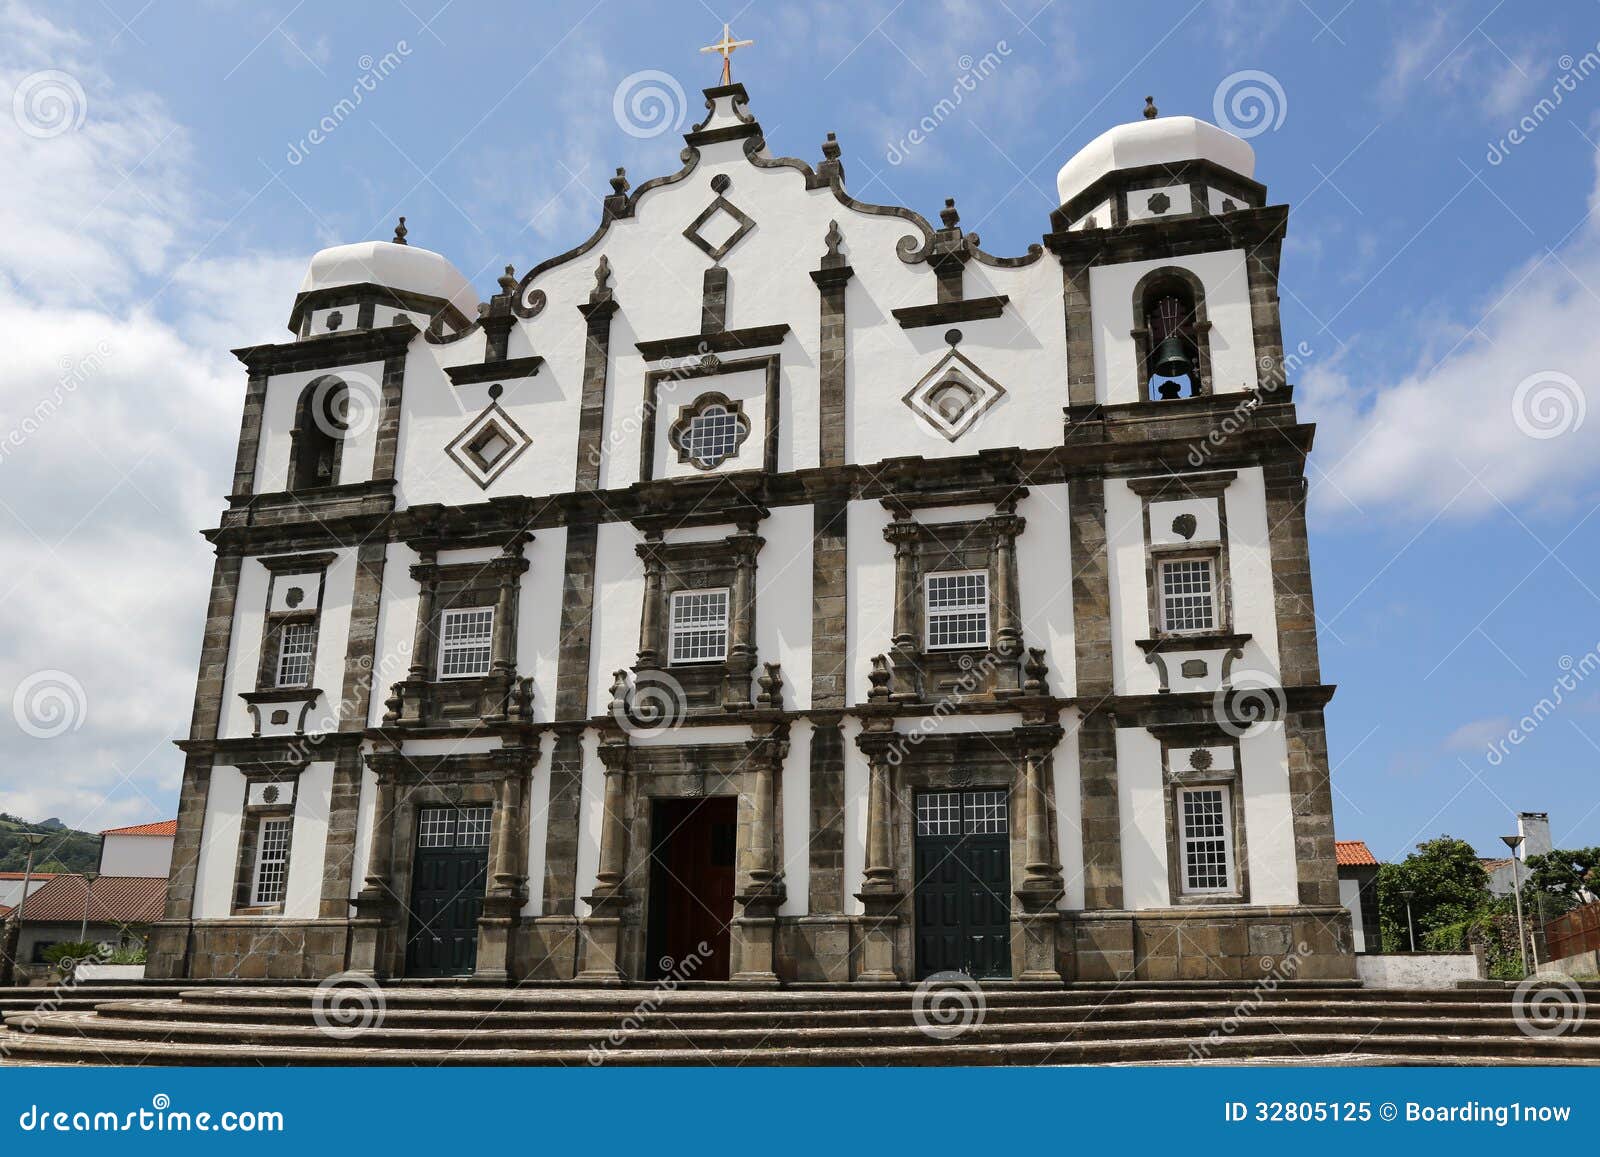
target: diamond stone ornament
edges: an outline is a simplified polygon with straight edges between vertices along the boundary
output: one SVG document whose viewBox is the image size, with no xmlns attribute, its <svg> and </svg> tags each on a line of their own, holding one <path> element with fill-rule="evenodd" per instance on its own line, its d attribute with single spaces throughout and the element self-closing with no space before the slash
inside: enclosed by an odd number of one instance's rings
<svg viewBox="0 0 1600 1157">
<path fill-rule="evenodd" d="M 953 442 L 967 432 L 985 412 L 1005 396 L 1005 389 L 967 357 L 952 348 L 903 398 L 903 402 L 946 439 Z"/>
<path fill-rule="evenodd" d="M 446 452 L 481 488 L 485 488 L 505 471 L 531 444 L 531 440 L 496 401 L 479 414 L 446 448 Z"/>
</svg>

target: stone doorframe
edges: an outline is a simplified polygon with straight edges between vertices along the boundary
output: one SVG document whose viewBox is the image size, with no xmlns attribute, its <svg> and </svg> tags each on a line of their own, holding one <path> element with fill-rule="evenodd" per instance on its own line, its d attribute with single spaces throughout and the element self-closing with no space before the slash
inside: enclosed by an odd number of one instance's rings
<svg viewBox="0 0 1600 1157">
<path fill-rule="evenodd" d="M 865 713 L 864 727 L 855 740 L 869 763 L 866 859 L 862 891 L 856 896 L 866 907 L 856 980 L 863 983 L 898 983 L 910 976 L 914 930 L 906 902 L 915 891 L 915 798 L 917 791 L 1001 787 L 1008 791 L 1013 889 L 1013 971 L 1019 981 L 1059 982 L 1057 902 L 1064 892 L 1054 800 L 1052 754 L 1064 732 L 1044 704 L 1029 703 L 1022 724 L 1005 730 L 945 733 L 936 730 L 897 730 L 891 713 Z"/>
<path fill-rule="evenodd" d="M 732 981 L 752 985 L 776 985 L 779 980 L 774 966 L 777 911 L 786 897 L 783 868 L 776 850 L 782 847 L 781 776 L 788 749 L 788 725 L 779 713 L 756 712 L 750 740 L 710 744 L 636 745 L 620 727 L 608 726 L 602 735 L 598 754 L 606 769 L 599 868 L 593 894 L 583 898 L 592 911 L 583 920 L 582 966 L 578 979 L 616 983 L 644 975 L 653 805 L 656 800 L 729 796 L 737 798 L 736 867 L 730 970 Z"/>
<path fill-rule="evenodd" d="M 528 788 L 541 754 L 536 735 L 528 746 L 508 745 L 489 751 L 445 756 L 407 756 L 395 748 L 369 753 L 365 761 L 378 777 L 368 875 L 355 903 L 357 914 L 352 923 L 350 970 L 378 976 L 403 975 L 418 814 L 421 808 L 448 806 L 489 806 L 493 809 L 484 907 L 479 922 L 476 977 L 487 979 L 508 979 L 510 938 L 528 898 Z"/>
</svg>

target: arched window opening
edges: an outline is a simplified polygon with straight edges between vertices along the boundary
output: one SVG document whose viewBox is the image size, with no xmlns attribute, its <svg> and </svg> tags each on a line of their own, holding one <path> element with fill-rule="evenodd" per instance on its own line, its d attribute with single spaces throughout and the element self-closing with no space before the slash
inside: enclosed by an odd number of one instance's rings
<svg viewBox="0 0 1600 1157">
<path fill-rule="evenodd" d="M 1201 392 L 1199 347 L 1196 335 L 1196 314 L 1193 296 L 1185 286 L 1169 284 L 1155 287 L 1147 294 L 1144 321 L 1148 339 L 1148 354 L 1145 367 L 1148 400 L 1167 400 L 1198 396 Z"/>
<path fill-rule="evenodd" d="M 335 378 L 326 378 L 310 384 L 303 393 L 296 411 L 296 419 L 291 436 L 290 489 L 297 490 L 337 485 L 342 445 L 347 427 L 348 391 L 344 383 Z"/>
</svg>

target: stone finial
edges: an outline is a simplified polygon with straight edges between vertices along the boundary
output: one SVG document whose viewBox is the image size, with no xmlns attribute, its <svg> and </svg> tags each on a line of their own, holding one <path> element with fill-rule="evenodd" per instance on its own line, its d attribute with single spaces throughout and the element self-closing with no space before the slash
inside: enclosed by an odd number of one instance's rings
<svg viewBox="0 0 1600 1157">
<path fill-rule="evenodd" d="M 833 161 L 839 159 L 841 155 L 841 147 L 834 132 L 829 131 L 822 146 L 823 157 L 827 160 Z"/>
<path fill-rule="evenodd" d="M 400 216 L 394 232 L 393 241 L 394 244 L 403 245 L 407 244 L 406 238 L 408 234 L 408 230 L 405 223 L 406 221 L 406 216 Z"/>
<path fill-rule="evenodd" d="M 614 674 L 614 678 L 610 690 L 610 711 L 615 718 L 621 719 L 626 717 L 629 706 L 628 702 L 629 694 L 628 674 L 626 670 L 616 670 Z"/>
<path fill-rule="evenodd" d="M 515 292 L 518 282 L 514 272 L 513 264 L 507 264 L 502 275 L 497 280 L 503 294 L 509 295 Z"/>
<path fill-rule="evenodd" d="M 1027 651 L 1028 658 L 1025 662 L 1024 670 L 1026 678 L 1023 689 L 1027 694 L 1043 695 L 1046 690 L 1045 677 L 1048 672 L 1044 648 L 1029 647 Z"/>
<path fill-rule="evenodd" d="M 842 233 L 836 220 L 830 220 L 829 227 L 825 236 L 826 256 L 835 257 L 841 256 Z"/>
<path fill-rule="evenodd" d="M 1153 96 L 1146 96 L 1145 101 L 1145 106 L 1143 110 L 1143 117 L 1146 119 L 1154 119 L 1159 115 L 1159 111 L 1155 105 Z"/>
<path fill-rule="evenodd" d="M 892 675 L 888 657 L 880 654 L 871 658 L 871 668 L 869 675 L 870 689 L 868 699 L 872 702 L 888 702 L 890 695 L 890 683 Z"/>
<path fill-rule="evenodd" d="M 608 256 L 602 254 L 595 271 L 595 294 L 602 294 L 606 292 L 611 275 L 611 269 Z"/>
<path fill-rule="evenodd" d="M 946 229 L 955 229 L 959 222 L 959 214 L 955 206 L 955 198 L 946 198 L 944 207 L 940 212 L 941 221 Z"/>
<path fill-rule="evenodd" d="M 841 156 L 841 147 L 834 132 L 829 132 L 822 146 L 823 158 L 818 167 L 818 174 L 823 180 L 831 183 L 835 181 L 842 182 L 844 178 L 844 171 Z"/>
<path fill-rule="evenodd" d="M 629 190 L 630 184 L 624 167 L 618 166 L 614 175 L 609 182 L 614 194 L 619 195 L 625 195 Z"/>
<path fill-rule="evenodd" d="M 758 684 L 761 688 L 757 702 L 763 707 L 781 710 L 783 681 L 780 664 L 775 662 L 763 663 L 764 672 L 758 678 Z"/>
</svg>

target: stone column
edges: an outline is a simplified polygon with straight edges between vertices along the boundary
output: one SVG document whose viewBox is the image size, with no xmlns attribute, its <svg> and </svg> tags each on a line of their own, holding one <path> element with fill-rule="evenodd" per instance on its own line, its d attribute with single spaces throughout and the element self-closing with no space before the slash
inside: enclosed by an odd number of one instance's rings
<svg viewBox="0 0 1600 1157">
<path fill-rule="evenodd" d="M 592 912 L 583 921 L 584 943 L 584 965 L 577 979 L 621 983 L 623 976 L 620 962 L 621 916 L 630 898 L 625 883 L 628 848 L 627 786 L 626 779 L 629 763 L 629 747 L 625 738 L 608 737 L 601 742 L 599 754 L 605 766 L 605 778 L 599 867 L 593 895 L 585 898 Z"/>
<path fill-rule="evenodd" d="M 384 966 L 383 954 L 385 925 L 395 908 L 392 886 L 394 843 L 394 814 L 397 803 L 397 776 L 401 757 L 392 751 L 367 755 L 368 764 L 376 774 L 376 792 L 367 877 L 356 901 L 356 916 L 351 920 L 349 966 L 350 971 L 378 976 Z"/>
<path fill-rule="evenodd" d="M 1051 839 L 1051 815 L 1054 805 L 1050 785 L 1052 754 L 1064 731 L 1059 725 L 1026 725 L 1015 732 L 1023 755 L 1023 773 L 1020 793 L 1024 811 L 1025 854 L 1024 879 L 1016 894 L 1022 907 L 1024 969 L 1018 980 L 1056 982 L 1062 979 L 1057 965 L 1059 917 L 1056 905 L 1064 891 L 1060 862 Z"/>
<path fill-rule="evenodd" d="M 663 538 L 659 532 L 647 533 L 645 541 L 635 548 L 643 564 L 644 576 L 644 595 L 637 666 L 642 669 L 660 668 L 665 665 L 662 638 L 663 617 L 665 612 L 664 577 L 664 563 L 659 553 Z"/>
<path fill-rule="evenodd" d="M 896 565 L 896 592 L 892 646 L 893 660 L 896 671 L 894 700 L 913 701 L 921 699 L 921 678 L 918 639 L 920 629 L 918 621 L 920 579 L 917 547 L 921 539 L 921 531 L 915 522 L 907 516 L 897 516 L 884 530 L 884 538 L 893 545 Z"/>
<path fill-rule="evenodd" d="M 743 857 L 744 880 L 736 898 L 741 909 L 735 921 L 737 967 L 731 978 L 740 983 L 777 985 L 778 979 L 774 970 L 776 914 L 787 894 L 775 852 L 776 808 L 775 782 L 789 750 L 787 724 L 779 723 L 749 742 L 747 781 L 750 785 L 748 843 Z"/>
<path fill-rule="evenodd" d="M 478 953 L 475 974 L 480 979 L 506 979 L 510 974 L 511 940 L 525 898 L 518 858 L 524 777 L 535 754 L 531 749 L 510 745 L 495 752 L 494 763 L 499 776 L 494 812 L 489 885 L 479 923 Z"/>
<path fill-rule="evenodd" d="M 419 585 L 419 592 L 411 662 L 402 696 L 399 721 L 402 725 L 419 726 L 424 720 L 423 686 L 432 679 L 434 667 L 434 633 L 433 624 L 438 575 L 436 563 L 437 549 L 432 545 L 418 546 L 421 561 L 410 568 L 410 574 Z"/>
<path fill-rule="evenodd" d="M 997 694 L 1015 694 L 1021 691 L 1023 643 L 1020 622 L 1020 598 L 1016 552 L 1016 540 L 1025 527 L 1025 519 L 1015 513 L 1015 501 L 1001 504 L 999 512 L 987 521 L 995 537 L 995 653 L 1003 660 L 996 672 L 995 690 Z"/>
<path fill-rule="evenodd" d="M 899 888 L 894 856 L 894 833 L 895 813 L 890 752 L 897 739 L 889 719 L 871 721 L 874 726 L 857 737 L 857 744 L 869 759 L 869 785 L 867 827 L 867 850 L 862 890 L 856 895 L 866 908 L 861 947 L 861 966 L 856 979 L 863 983 L 899 983 L 900 974 L 896 964 L 896 947 L 899 907 L 904 895 Z"/>
<path fill-rule="evenodd" d="M 728 673 L 722 706 L 731 710 L 750 707 L 751 676 L 756 662 L 756 649 L 754 645 L 755 617 L 755 602 L 754 598 L 756 557 L 764 542 L 750 526 L 741 525 L 739 531 L 727 540 L 734 550 L 735 566 L 733 585 L 730 594 L 730 633 L 727 663 Z"/>
</svg>

